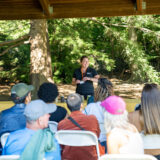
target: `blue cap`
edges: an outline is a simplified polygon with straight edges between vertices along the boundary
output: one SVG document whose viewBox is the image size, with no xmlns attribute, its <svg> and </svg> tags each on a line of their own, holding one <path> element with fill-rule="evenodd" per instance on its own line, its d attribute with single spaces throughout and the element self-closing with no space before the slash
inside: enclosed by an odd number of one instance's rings
<svg viewBox="0 0 160 160">
<path fill-rule="evenodd" d="M 32 120 L 36 120 L 40 117 L 46 114 L 55 112 L 57 108 L 55 104 L 52 103 L 48 104 L 41 100 L 34 100 L 32 101 L 26 105 L 26 107 L 24 111 L 24 115 L 29 119 Z"/>
</svg>

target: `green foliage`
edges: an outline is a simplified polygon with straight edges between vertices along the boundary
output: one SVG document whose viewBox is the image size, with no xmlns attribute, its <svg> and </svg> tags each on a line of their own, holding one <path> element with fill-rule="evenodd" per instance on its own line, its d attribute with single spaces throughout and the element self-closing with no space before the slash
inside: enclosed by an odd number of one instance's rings
<svg viewBox="0 0 160 160">
<path fill-rule="evenodd" d="M 148 16 L 133 16 L 123 17 L 101 18 L 87 18 L 48 20 L 48 24 L 50 48 L 52 59 L 53 78 L 57 83 L 64 82 L 70 84 L 74 70 L 79 67 L 79 60 L 82 55 L 88 56 L 90 61 L 90 65 L 96 69 L 99 74 L 112 76 L 113 75 L 122 76 L 122 78 L 127 77 L 132 81 L 147 82 L 153 82 L 160 83 L 160 73 L 159 75 L 160 67 L 160 16 L 156 15 L 152 15 Z M 11 49 L 4 55 L 0 57 L 0 81 L 14 81 L 18 80 L 27 82 L 29 78 L 29 69 L 30 62 L 29 49 L 29 45 L 21 45 Z M 0 42 L 2 42 L 15 39 L 28 33 L 30 26 L 29 21 L 0 21 Z M 0 53 L 4 51 L 9 46 L 4 46 L 0 48 Z"/>
<path fill-rule="evenodd" d="M 0 56 L 0 79 L 1 83 L 4 82 L 16 82 L 17 80 L 25 82 L 28 82 L 29 78 L 30 66 L 30 52 L 29 45 L 20 45 L 9 50 L 8 53 L 7 53 L 2 56 Z M 2 42 L 16 39 L 28 33 L 29 33 L 29 29 L 30 25 L 29 26 L 29 21 L 0 21 L 0 42 Z M 0 53 L 2 52 L 10 46 L 4 46 L 0 48 Z"/>
<path fill-rule="evenodd" d="M 59 20 L 51 20 L 48 22 L 49 28 L 49 32 L 51 48 L 52 58 L 52 63 L 54 75 L 54 80 L 56 81 L 60 79 L 64 82 L 69 83 L 70 83 L 74 72 L 75 68 L 79 67 L 79 61 L 80 57 L 84 55 L 88 56 L 90 61 L 90 65 L 97 69 L 101 74 L 105 73 L 102 71 L 111 71 L 114 67 L 114 60 L 108 56 L 107 46 L 105 40 L 103 43 L 102 39 L 104 38 L 103 36 L 103 27 L 99 25 L 100 26 L 98 26 L 89 19 L 63 19 Z"/>
<path fill-rule="evenodd" d="M 121 17 L 103 18 L 75 19 L 71 19 L 51 20 L 48 22 L 49 26 L 49 31 L 53 64 L 54 77 L 55 81 L 60 80 L 67 83 L 71 81 L 72 76 L 74 69 L 78 67 L 78 61 L 82 55 L 86 55 L 89 57 L 91 66 L 97 69 L 99 73 L 104 75 L 117 74 L 119 75 L 123 72 L 128 71 L 130 74 L 130 80 L 135 81 L 139 81 L 144 82 L 149 81 L 158 83 L 160 82 L 158 70 L 160 70 L 160 65 L 159 61 L 160 57 L 159 46 L 159 23 L 160 19 L 159 16 L 131 16 L 129 17 Z M 131 26 L 135 32 L 136 42 L 129 39 L 129 35 Z"/>
</svg>

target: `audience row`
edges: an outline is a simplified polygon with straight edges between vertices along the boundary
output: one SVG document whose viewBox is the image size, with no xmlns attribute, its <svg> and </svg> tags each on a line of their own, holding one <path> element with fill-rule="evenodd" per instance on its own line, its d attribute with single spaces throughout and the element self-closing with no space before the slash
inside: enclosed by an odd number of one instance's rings
<svg viewBox="0 0 160 160">
<path fill-rule="evenodd" d="M 3 111 L 0 116 L 0 136 L 4 133 L 8 132 L 11 133 L 8 138 L 2 152 L 3 155 L 20 155 L 22 159 L 42 159 L 45 157 L 46 160 L 53 159 L 60 160 L 58 159 L 67 160 L 79 160 L 83 159 L 88 160 L 97 160 L 96 146 L 82 147 L 60 146 L 52 133 L 48 127 L 48 121 L 54 121 L 58 122 L 58 130 L 84 130 L 93 132 L 99 140 L 101 150 L 105 149 L 105 153 L 110 154 L 143 154 L 145 153 L 153 155 L 158 159 L 160 159 L 160 91 L 158 85 L 154 84 L 145 84 L 142 93 L 141 102 L 133 113 L 128 113 L 126 109 L 126 105 L 124 101 L 121 97 L 114 95 L 113 88 L 113 84 L 105 78 L 99 78 L 97 87 L 94 94 L 94 101 L 86 106 L 83 111 L 82 108 L 83 103 L 82 98 L 79 94 L 75 93 L 69 95 L 66 100 L 67 106 L 71 113 L 72 114 L 68 115 L 66 109 L 53 103 L 58 95 L 58 90 L 56 85 L 52 83 L 43 83 L 40 87 L 37 94 L 40 99 L 31 101 L 31 91 L 35 88 L 31 85 L 28 85 L 24 83 L 19 83 L 12 87 L 11 92 L 11 97 L 15 105 L 9 109 Z"/>
</svg>

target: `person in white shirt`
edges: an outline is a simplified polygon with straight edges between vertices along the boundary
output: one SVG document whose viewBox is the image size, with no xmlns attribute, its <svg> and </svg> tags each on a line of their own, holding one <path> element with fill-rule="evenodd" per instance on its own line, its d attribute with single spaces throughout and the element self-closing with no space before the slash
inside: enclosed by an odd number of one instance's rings
<svg viewBox="0 0 160 160">
<path fill-rule="evenodd" d="M 129 119 L 130 123 L 134 124 L 141 133 L 143 140 L 145 152 L 145 154 L 150 154 L 154 156 L 159 160 L 160 160 L 160 90 L 158 85 L 156 84 L 150 83 L 152 84 L 145 84 L 142 91 L 141 100 L 141 105 L 140 109 L 133 112 L 129 113 Z"/>
<path fill-rule="evenodd" d="M 124 101 L 121 97 L 115 96 L 111 96 L 107 98 L 101 103 L 101 105 L 105 110 L 104 116 L 105 122 L 105 127 L 107 134 L 107 148 L 108 154 L 144 154 L 143 142 L 141 137 L 136 127 L 128 122 L 128 116 L 127 118 L 128 113 L 126 110 L 126 105 Z"/>
</svg>

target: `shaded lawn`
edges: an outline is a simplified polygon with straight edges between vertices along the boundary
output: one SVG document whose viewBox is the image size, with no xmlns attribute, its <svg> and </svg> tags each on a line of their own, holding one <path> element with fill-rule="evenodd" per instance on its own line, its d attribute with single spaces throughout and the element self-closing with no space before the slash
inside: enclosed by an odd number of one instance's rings
<svg viewBox="0 0 160 160">
<path fill-rule="evenodd" d="M 140 99 L 128 99 L 124 98 L 124 99 L 126 103 L 128 112 L 130 112 L 134 111 L 135 105 L 139 103 L 140 103 Z M 0 111 L 4 110 L 8 108 L 9 108 L 15 104 L 11 101 L 0 101 Z M 67 107 L 66 103 L 55 103 L 59 106 L 61 106 L 65 108 L 68 112 L 69 113 L 70 113 L 68 108 Z M 86 101 L 84 101 L 83 106 L 84 109 L 86 105 Z"/>
</svg>

